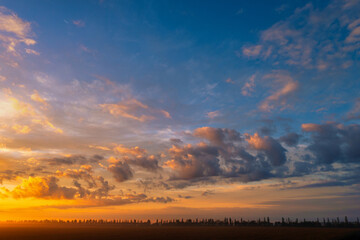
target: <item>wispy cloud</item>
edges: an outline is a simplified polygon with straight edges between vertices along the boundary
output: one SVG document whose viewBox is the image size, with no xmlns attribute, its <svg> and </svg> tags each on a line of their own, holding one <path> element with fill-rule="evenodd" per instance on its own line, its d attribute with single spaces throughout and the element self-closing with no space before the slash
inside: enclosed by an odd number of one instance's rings
<svg viewBox="0 0 360 240">
<path fill-rule="evenodd" d="M 208 118 L 213 119 L 221 115 L 220 111 L 218 110 L 210 112 L 209 112 L 206 114 Z"/>
<path fill-rule="evenodd" d="M 20 43 L 27 45 L 33 45 L 37 42 L 31 38 L 32 33 L 31 30 L 31 26 L 30 22 L 25 21 L 18 17 L 15 13 L 8 9 L 0 5 L 0 42 L 6 52 L 16 56 L 20 55 L 19 50 L 18 52 L 17 47 Z"/>
<path fill-rule="evenodd" d="M 82 20 L 73 20 L 72 22 L 75 26 L 80 27 L 85 27 L 85 22 Z"/>
<path fill-rule="evenodd" d="M 241 90 L 242 95 L 246 96 L 250 96 L 254 91 L 255 85 L 255 79 L 256 75 L 254 75 L 256 74 L 252 75 L 249 79 L 244 85 Z"/>
<path fill-rule="evenodd" d="M 317 9 L 310 2 L 301 8 L 297 8 L 291 16 L 284 20 L 278 22 L 269 28 L 261 32 L 260 39 L 258 43 L 254 45 L 247 45 L 242 48 L 242 54 L 247 57 L 258 58 L 271 61 L 275 64 L 281 64 L 305 67 L 321 70 L 339 67 L 344 60 L 350 60 L 352 52 L 360 50 L 360 33 L 359 20 L 356 13 L 360 8 L 359 2 L 354 2 L 351 8 L 346 7 L 347 1 L 331 1 L 327 6 L 322 9 Z M 342 33 L 348 32 L 344 39 Z M 338 25 L 333 23 L 338 21 Z"/>
<path fill-rule="evenodd" d="M 100 104 L 99 106 L 110 113 L 111 115 L 115 116 L 119 116 L 142 122 L 156 119 L 154 115 L 161 115 L 165 117 L 166 118 L 171 118 L 170 114 L 166 111 L 161 109 L 154 109 L 143 103 L 135 99 L 128 99 L 115 104 Z"/>
<path fill-rule="evenodd" d="M 285 73 L 276 71 L 274 73 L 270 74 L 264 76 L 265 79 L 274 79 L 277 84 L 281 84 L 282 85 L 280 89 L 276 90 L 274 93 L 269 96 L 260 104 L 259 109 L 263 111 L 269 111 L 279 106 L 282 109 L 288 108 L 289 106 L 288 100 L 291 98 L 298 88 L 299 86 L 298 82 L 293 79 L 292 77 Z"/>
</svg>

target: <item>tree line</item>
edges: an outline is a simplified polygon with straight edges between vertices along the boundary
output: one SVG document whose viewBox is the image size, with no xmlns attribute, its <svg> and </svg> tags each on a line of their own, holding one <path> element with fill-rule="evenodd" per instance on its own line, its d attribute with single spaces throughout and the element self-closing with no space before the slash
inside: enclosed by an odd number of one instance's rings
<svg viewBox="0 0 360 240">
<path fill-rule="evenodd" d="M 313 220 L 299 219 L 282 218 L 281 221 L 270 221 L 269 217 L 260 218 L 256 220 L 234 219 L 226 217 L 222 220 L 218 219 L 208 218 L 198 219 L 200 218 L 192 219 L 158 219 L 151 221 L 152 220 L 122 219 L 77 219 L 67 220 L 55 219 L 33 220 L 21 220 L 17 221 L 11 220 L 5 222 L 12 223 L 24 223 L 47 224 L 110 224 L 142 226 L 266 226 L 289 227 L 355 227 L 360 228 L 359 217 L 354 221 L 349 221 L 346 215 L 343 219 L 337 218 L 329 219 L 331 218 L 325 218 Z"/>
</svg>

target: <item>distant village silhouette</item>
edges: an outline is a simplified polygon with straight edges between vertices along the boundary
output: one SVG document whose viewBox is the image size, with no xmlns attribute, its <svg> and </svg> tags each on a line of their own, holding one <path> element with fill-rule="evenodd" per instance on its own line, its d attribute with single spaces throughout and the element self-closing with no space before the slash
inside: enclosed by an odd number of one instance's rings
<svg viewBox="0 0 360 240">
<path fill-rule="evenodd" d="M 250 226 L 285 227 L 316 227 L 339 228 L 360 228 L 359 216 L 355 221 L 349 221 L 346 215 L 342 220 L 338 217 L 334 219 L 324 218 L 311 221 L 304 219 L 300 220 L 297 218 L 293 220 L 289 218 L 284 218 L 280 221 L 271 222 L 269 217 L 260 218 L 257 220 L 244 220 L 243 218 L 237 219 L 228 218 L 226 217 L 222 220 L 210 218 L 204 219 L 174 219 L 168 220 L 158 219 L 153 221 L 149 220 L 135 220 L 137 219 L 129 220 L 115 219 L 111 220 L 105 219 L 80 219 L 66 220 L 56 219 L 48 220 L 50 219 L 40 220 L 8 220 L 7 223 L 19 223 L 42 224 L 74 224 L 99 225 L 103 224 L 127 226 L 227 226 L 231 227 Z"/>
</svg>

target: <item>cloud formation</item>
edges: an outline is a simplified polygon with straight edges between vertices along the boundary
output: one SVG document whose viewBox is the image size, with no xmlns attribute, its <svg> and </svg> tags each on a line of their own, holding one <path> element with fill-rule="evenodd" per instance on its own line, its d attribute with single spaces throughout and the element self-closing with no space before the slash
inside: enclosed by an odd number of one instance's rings
<svg viewBox="0 0 360 240">
<path fill-rule="evenodd" d="M 349 64 L 343 66 L 344 59 L 348 59 L 352 52 L 360 50 L 360 32 L 359 21 L 357 13 L 360 8 L 360 3 L 356 1 L 349 7 L 348 1 L 343 1 L 333 0 L 326 6 L 322 8 L 316 8 L 312 3 L 308 3 L 304 6 L 296 9 L 291 16 L 274 24 L 269 28 L 261 32 L 259 43 L 252 45 L 247 45 L 242 48 L 242 54 L 247 57 L 256 58 L 260 58 L 264 60 L 270 60 L 277 64 L 282 64 L 322 70 L 333 68 L 349 67 Z M 339 33 L 346 33 L 345 38 Z"/>
<path fill-rule="evenodd" d="M 193 180 L 205 179 L 212 177 L 233 178 L 243 182 L 254 181 L 268 178 L 274 176 L 271 172 L 275 168 L 283 165 L 286 161 L 285 150 L 277 140 L 267 136 L 262 138 L 257 134 L 251 135 L 245 134 L 246 143 L 243 139 L 240 133 L 234 130 L 208 127 L 203 127 L 193 130 L 193 136 L 206 140 L 209 143 L 201 142 L 195 145 L 189 144 L 182 146 L 174 145 L 169 150 L 170 160 L 165 162 L 165 167 L 172 169 L 171 179 L 175 180 L 180 179 Z M 256 151 L 258 155 L 253 155 L 248 151 Z"/>
<path fill-rule="evenodd" d="M 38 198 L 65 199 L 73 199 L 76 193 L 76 188 L 63 187 L 59 186 L 57 182 L 60 181 L 55 177 L 29 177 L 28 179 L 24 179 L 22 183 L 14 188 L 13 190 L 9 192 L 14 198 L 27 198 L 31 197 Z"/>
<path fill-rule="evenodd" d="M 123 182 L 132 178 L 133 176 L 133 172 L 129 165 L 125 162 L 119 161 L 121 160 L 115 160 L 117 161 L 112 161 L 111 165 L 108 168 L 108 170 L 112 173 L 115 180 L 119 182 Z"/>
<path fill-rule="evenodd" d="M 354 124 L 346 126 L 342 124 L 337 123 L 333 123 L 317 124 L 307 123 L 309 124 L 302 124 L 302 128 L 304 132 L 311 133 L 311 142 L 308 147 L 308 148 L 314 155 L 317 162 L 323 164 L 330 164 L 336 162 L 347 163 L 360 161 L 360 151 L 359 147 L 360 141 L 360 127 L 358 124 Z"/>
<path fill-rule="evenodd" d="M 263 151 L 273 166 L 279 166 L 284 164 L 286 160 L 286 154 L 285 156 L 286 149 L 282 147 L 280 143 L 271 137 L 267 136 L 266 135 L 263 139 L 257 134 L 259 133 L 255 133 L 253 136 L 249 135 L 246 135 L 246 139 L 250 146 L 251 147 L 257 150 Z"/>
</svg>

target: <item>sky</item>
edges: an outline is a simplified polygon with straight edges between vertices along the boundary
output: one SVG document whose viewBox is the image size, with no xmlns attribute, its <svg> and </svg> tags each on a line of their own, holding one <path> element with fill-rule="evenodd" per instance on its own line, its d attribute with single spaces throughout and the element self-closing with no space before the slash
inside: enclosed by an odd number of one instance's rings
<svg viewBox="0 0 360 240">
<path fill-rule="evenodd" d="M 241 217 L 252 219 L 268 216 L 272 219 L 284 217 L 307 218 L 347 216 L 353 220 L 360 215 L 360 43 L 360 0 L 302 1 L 229 1 L 132 1 L 92 0 L 86 1 L 0 0 L 0 220 L 97 218 L 142 219 L 205 218 Z"/>
</svg>

